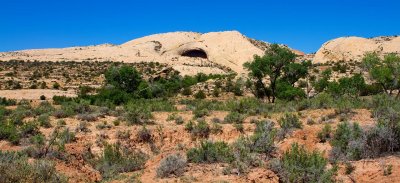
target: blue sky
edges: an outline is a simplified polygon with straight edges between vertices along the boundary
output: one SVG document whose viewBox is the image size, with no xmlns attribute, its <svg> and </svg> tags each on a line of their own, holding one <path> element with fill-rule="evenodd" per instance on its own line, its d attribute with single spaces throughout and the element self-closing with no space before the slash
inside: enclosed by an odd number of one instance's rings
<svg viewBox="0 0 400 183">
<path fill-rule="evenodd" d="M 336 37 L 347 36 L 354 36 L 371 37 L 383 35 L 400 35 L 400 0 L 307 0 L 297 1 L 293 0 L 279 1 L 259 0 L 233 1 L 203 0 L 199 1 L 189 0 L 164 1 L 134 0 L 115 0 L 111 1 L 87 0 L 0 0 L 0 51 L 10 51 L 23 49 L 44 48 L 58 48 L 71 46 L 88 45 L 107 43 L 119 44 L 143 36 L 158 33 L 177 31 L 209 32 L 214 31 L 237 30 L 249 37 L 269 42 L 286 44 L 293 48 L 309 53 L 314 52 L 325 42 Z"/>
</svg>

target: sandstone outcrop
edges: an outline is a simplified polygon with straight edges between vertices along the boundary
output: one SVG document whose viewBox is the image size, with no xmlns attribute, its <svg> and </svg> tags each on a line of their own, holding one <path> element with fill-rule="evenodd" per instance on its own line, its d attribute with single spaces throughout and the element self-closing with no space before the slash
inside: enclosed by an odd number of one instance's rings
<svg viewBox="0 0 400 183">
<path fill-rule="evenodd" d="M 236 31 L 227 31 L 225 32 L 212 32 L 203 34 L 192 32 L 176 32 L 152 35 L 140 38 L 118 45 L 105 44 L 93 46 L 64 48 L 56 49 L 39 49 L 0 53 L 0 60 L 7 61 L 7 60 L 54 61 L 121 61 L 129 63 L 136 62 L 154 62 L 167 63 L 183 74 L 195 74 L 199 72 L 208 73 L 225 73 L 231 71 L 239 73 L 244 73 L 243 63 L 251 60 L 255 54 L 262 55 L 269 44 L 265 42 L 251 39 Z M 303 54 L 302 52 L 294 50 L 298 54 Z"/>
<path fill-rule="evenodd" d="M 368 38 L 354 37 L 343 37 L 332 40 L 325 43 L 317 52 L 313 60 L 314 63 L 325 63 L 331 61 L 335 62 L 340 61 L 360 61 L 365 53 L 370 52 L 375 52 L 382 56 L 389 53 L 400 53 L 400 37 L 394 36 L 389 37 L 384 37 Z"/>
</svg>

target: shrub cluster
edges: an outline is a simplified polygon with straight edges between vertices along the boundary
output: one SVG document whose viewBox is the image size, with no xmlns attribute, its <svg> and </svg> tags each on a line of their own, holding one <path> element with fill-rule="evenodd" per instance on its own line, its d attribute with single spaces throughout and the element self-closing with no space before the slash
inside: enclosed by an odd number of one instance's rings
<svg viewBox="0 0 400 183">
<path fill-rule="evenodd" d="M 163 178 L 167 177 L 171 175 L 180 176 L 184 173 L 184 170 L 187 164 L 187 162 L 185 158 L 182 155 L 178 154 L 173 154 L 166 157 L 162 160 L 161 161 L 156 171 L 157 175 L 157 177 Z"/>
<path fill-rule="evenodd" d="M 316 151 L 310 152 L 306 151 L 303 147 L 295 143 L 289 150 L 284 153 L 282 157 L 271 162 L 270 166 L 273 171 L 278 174 L 278 175 L 283 182 L 335 182 L 333 177 L 337 170 L 337 166 L 327 170 L 327 165 L 328 161 L 324 158 L 322 154 Z"/>
<path fill-rule="evenodd" d="M 67 179 L 62 175 L 57 172 L 56 171 L 54 163 L 47 160 L 36 160 L 32 163 L 28 162 L 27 156 L 17 152 L 0 152 L 0 182 L 67 182 Z"/>
<path fill-rule="evenodd" d="M 118 174 L 118 173 L 129 172 L 143 169 L 144 165 L 148 158 L 147 155 L 139 151 L 131 151 L 127 149 L 122 147 L 118 144 L 106 144 L 104 148 L 103 154 L 99 157 L 89 160 L 92 164 L 101 174 L 105 178 L 110 178 Z"/>
<path fill-rule="evenodd" d="M 232 162 L 234 158 L 231 147 L 226 143 L 224 142 L 220 142 L 202 141 L 199 148 L 193 148 L 187 151 L 187 154 L 188 162 L 199 163 L 217 163 L 219 162 L 228 163 Z"/>
</svg>

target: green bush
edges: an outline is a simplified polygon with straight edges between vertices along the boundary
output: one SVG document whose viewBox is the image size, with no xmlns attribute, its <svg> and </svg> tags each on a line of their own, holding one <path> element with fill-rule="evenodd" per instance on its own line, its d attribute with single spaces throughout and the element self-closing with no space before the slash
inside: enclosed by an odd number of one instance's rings
<svg viewBox="0 0 400 183">
<path fill-rule="evenodd" d="M 338 123 L 337 129 L 336 129 L 330 142 L 333 148 L 330 154 L 331 158 L 334 160 L 356 159 L 360 159 L 361 157 L 361 149 L 353 143 L 358 141 L 357 140 L 361 139 L 364 133 L 360 126 L 356 123 L 351 124 L 347 122 L 343 122 L 339 124 Z"/>
<path fill-rule="evenodd" d="M 184 171 L 185 168 L 187 164 L 186 159 L 179 154 L 174 154 L 170 155 L 161 160 L 160 164 L 157 169 L 156 171 L 157 175 L 157 177 L 163 178 L 167 177 L 171 175 L 179 176 L 183 175 Z"/>
<path fill-rule="evenodd" d="M 195 118 L 199 118 L 209 115 L 209 111 L 208 109 L 204 109 L 196 108 L 193 112 Z"/>
<path fill-rule="evenodd" d="M 106 83 L 112 85 L 118 89 L 120 89 L 129 93 L 131 93 L 135 92 L 139 85 L 142 81 L 142 78 L 139 72 L 133 67 L 127 65 L 123 65 L 119 67 L 111 67 L 105 74 Z"/>
<path fill-rule="evenodd" d="M 208 138 L 209 134 L 210 134 L 211 130 L 208 124 L 208 123 L 203 120 L 201 120 L 196 123 L 196 124 L 189 122 L 187 125 L 187 130 L 191 132 L 192 137 L 197 138 Z"/>
<path fill-rule="evenodd" d="M 286 113 L 285 114 L 285 115 L 278 120 L 278 123 L 283 130 L 287 130 L 295 128 L 299 128 L 300 129 L 302 128 L 302 124 L 299 119 L 297 115 L 296 114 Z"/>
<path fill-rule="evenodd" d="M 111 178 L 119 173 L 128 172 L 139 170 L 143 169 L 146 162 L 148 158 L 147 155 L 139 151 L 131 151 L 127 149 L 122 148 L 119 144 L 106 144 L 103 152 L 101 156 L 96 158 L 91 161 L 93 165 L 101 174 L 105 178 Z"/>
<path fill-rule="evenodd" d="M 188 162 L 197 163 L 229 163 L 233 161 L 234 157 L 232 151 L 232 150 L 227 143 L 223 142 L 218 142 L 205 141 L 201 142 L 200 147 L 194 148 L 188 150 L 187 153 Z"/>
<path fill-rule="evenodd" d="M 67 182 L 67 179 L 62 175 L 56 172 L 55 165 L 51 162 L 47 160 L 36 160 L 32 163 L 28 162 L 28 158 L 24 155 L 20 153 L 14 152 L 0 152 L 0 182 Z"/>
<path fill-rule="evenodd" d="M 48 114 L 54 113 L 55 109 L 49 102 L 45 101 L 44 101 L 40 103 L 39 106 L 34 109 L 34 111 L 35 115 Z"/>
<path fill-rule="evenodd" d="M 182 93 L 183 94 L 181 95 L 188 96 L 192 95 L 192 91 L 190 87 L 185 87 L 186 88 L 183 88 Z"/>
<path fill-rule="evenodd" d="M 0 106 L 4 105 L 5 106 L 11 106 L 16 105 L 17 101 L 16 103 L 16 100 L 12 99 L 8 99 L 4 97 L 0 97 Z"/>
<path fill-rule="evenodd" d="M 53 96 L 53 103 L 56 105 L 60 105 L 65 102 L 69 102 L 73 100 L 74 99 L 69 97 L 63 96 Z"/>
<path fill-rule="evenodd" d="M 335 182 L 333 177 L 337 170 L 337 166 L 330 169 L 327 169 L 327 165 L 328 161 L 324 158 L 322 154 L 317 151 L 309 152 L 305 150 L 303 146 L 300 146 L 296 143 L 292 145 L 291 149 L 285 152 L 279 160 L 273 161 L 270 165 L 273 171 L 279 175 L 281 181 L 286 182 Z"/>
<path fill-rule="evenodd" d="M 224 169 L 224 173 L 228 173 L 243 174 L 248 173 L 252 167 L 258 167 L 262 165 L 262 159 L 258 154 L 253 151 L 252 147 L 253 143 L 249 138 L 241 137 L 239 139 L 234 142 L 231 146 L 232 151 L 234 156 L 233 160 L 228 167 Z M 231 171 L 234 170 L 236 171 Z"/>
<path fill-rule="evenodd" d="M 224 122 L 227 123 L 242 123 L 245 117 L 241 114 L 235 111 L 232 112 L 230 112 L 226 117 L 225 115 Z"/>
<path fill-rule="evenodd" d="M 252 142 L 252 151 L 260 153 L 264 153 L 268 155 L 275 151 L 276 148 L 274 143 L 277 131 L 276 130 L 274 126 L 274 123 L 270 121 L 261 121 L 257 123 L 256 124 L 256 128 L 254 134 L 250 137 Z"/>
<path fill-rule="evenodd" d="M 0 122 L 0 140 L 6 140 L 10 141 L 13 144 L 19 144 L 20 138 L 21 138 L 16 126 L 15 125 L 3 122 Z"/>
<path fill-rule="evenodd" d="M 198 92 L 194 94 L 195 99 L 205 99 L 206 97 L 206 95 L 203 90 L 199 90 Z"/>
<path fill-rule="evenodd" d="M 330 124 L 325 124 L 323 128 L 320 132 L 318 132 L 317 136 L 320 141 L 320 142 L 324 143 L 325 142 L 329 139 L 331 138 L 332 128 Z"/>
<path fill-rule="evenodd" d="M 39 116 L 37 120 L 38 120 L 40 126 L 43 127 L 48 128 L 52 127 L 52 126 L 50 122 L 49 115 L 45 114 L 43 114 Z"/>
<path fill-rule="evenodd" d="M 212 134 L 219 134 L 223 133 L 223 128 L 220 124 L 216 123 L 213 123 L 213 124 L 210 130 Z"/>
<path fill-rule="evenodd" d="M 138 105 L 133 103 L 129 103 L 129 104 L 125 106 L 126 114 L 125 113 L 125 118 L 129 125 L 138 124 L 146 124 L 151 122 L 150 120 L 153 118 L 150 108 L 145 106 L 138 106 Z"/>
</svg>

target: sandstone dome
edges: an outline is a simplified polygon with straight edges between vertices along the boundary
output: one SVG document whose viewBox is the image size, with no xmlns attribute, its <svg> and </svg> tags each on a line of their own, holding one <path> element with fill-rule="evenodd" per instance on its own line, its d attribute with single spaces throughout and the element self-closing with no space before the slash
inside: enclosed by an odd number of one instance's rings
<svg viewBox="0 0 400 183">
<path fill-rule="evenodd" d="M 155 62 L 166 63 L 182 73 L 183 75 L 187 74 L 191 75 L 199 72 L 208 73 L 225 73 L 231 71 L 239 73 L 245 72 L 243 68 L 243 63 L 252 60 L 254 55 L 262 55 L 269 44 L 265 42 L 253 40 L 236 31 L 227 31 L 223 32 L 212 32 L 203 34 L 192 32 L 177 32 L 158 34 L 147 36 L 129 41 L 120 45 L 105 44 L 93 46 L 63 48 L 57 49 L 44 49 L 26 50 L 0 53 L 0 60 L 50 61 L 120 61 L 128 63 L 143 62 Z M 292 50 L 300 54 L 300 51 Z"/>
<path fill-rule="evenodd" d="M 316 53 L 313 60 L 314 63 L 325 63 L 331 61 L 360 61 L 365 53 L 370 52 L 376 52 L 382 56 L 388 53 L 400 53 L 400 37 L 379 37 L 373 38 L 349 37 L 342 37 L 327 42 L 323 44 L 321 48 Z"/>
</svg>

